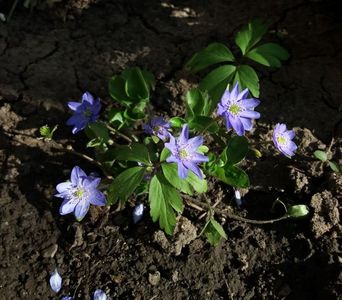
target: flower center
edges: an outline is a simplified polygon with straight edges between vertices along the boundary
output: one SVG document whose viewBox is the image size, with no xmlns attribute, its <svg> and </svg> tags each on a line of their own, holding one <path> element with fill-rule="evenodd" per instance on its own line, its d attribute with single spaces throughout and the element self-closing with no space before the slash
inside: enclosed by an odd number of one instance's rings
<svg viewBox="0 0 342 300">
<path fill-rule="evenodd" d="M 179 151 L 179 155 L 181 159 L 186 159 L 189 155 L 187 151 L 185 150 L 187 149 L 182 149 Z"/>
<path fill-rule="evenodd" d="M 240 106 L 236 104 L 232 104 L 229 108 L 229 112 L 233 114 L 233 115 L 237 115 L 240 111 Z"/>
<path fill-rule="evenodd" d="M 92 112 L 90 108 L 88 108 L 84 110 L 83 115 L 86 117 L 91 117 L 92 113 Z"/>
<path fill-rule="evenodd" d="M 277 139 L 278 143 L 282 145 L 286 144 L 287 141 L 285 137 L 283 136 L 279 136 L 275 139 Z"/>
<path fill-rule="evenodd" d="M 75 197 L 80 198 L 82 198 L 83 197 L 85 193 L 84 189 L 78 188 L 80 189 L 77 189 L 74 193 Z"/>
</svg>

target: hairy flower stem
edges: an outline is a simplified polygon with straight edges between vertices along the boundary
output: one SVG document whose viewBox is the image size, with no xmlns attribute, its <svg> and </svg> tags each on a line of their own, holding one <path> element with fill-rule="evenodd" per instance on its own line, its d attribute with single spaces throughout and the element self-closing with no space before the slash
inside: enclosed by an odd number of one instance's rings
<svg viewBox="0 0 342 300">
<path fill-rule="evenodd" d="M 187 195 L 183 195 L 187 204 L 192 207 L 200 211 L 202 211 L 206 209 L 209 209 L 209 214 L 211 210 L 212 211 L 224 217 L 247 223 L 259 225 L 267 224 L 271 224 L 280 221 L 288 219 L 291 216 L 287 215 L 284 215 L 281 217 L 273 219 L 267 220 L 258 220 L 250 219 L 242 217 L 239 216 L 227 211 L 223 211 L 211 206 L 209 205 L 211 204 L 201 202 Z"/>
<path fill-rule="evenodd" d="M 126 140 L 127 142 L 131 143 L 134 141 L 131 138 L 115 129 L 115 128 L 112 127 L 107 124 L 106 125 L 107 129 L 112 133 L 115 135 L 117 135 Z"/>
</svg>

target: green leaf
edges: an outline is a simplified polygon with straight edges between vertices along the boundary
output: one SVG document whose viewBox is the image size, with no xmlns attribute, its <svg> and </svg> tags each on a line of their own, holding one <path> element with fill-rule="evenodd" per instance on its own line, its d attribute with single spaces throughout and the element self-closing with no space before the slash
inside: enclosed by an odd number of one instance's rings
<svg viewBox="0 0 342 300">
<path fill-rule="evenodd" d="M 213 219 L 211 219 L 207 224 L 204 230 L 204 234 L 207 238 L 208 240 L 211 245 L 215 246 L 220 242 L 221 238 L 227 239 L 226 233 L 225 232 L 223 228 L 218 222 Z"/>
<path fill-rule="evenodd" d="M 211 113 L 216 107 L 229 83 L 233 77 L 236 70 L 236 67 L 232 65 L 225 65 L 215 69 L 208 74 L 206 76 L 200 83 L 199 86 L 200 90 L 204 91 L 208 91 L 211 98 L 210 109 L 208 113 Z"/>
<path fill-rule="evenodd" d="M 216 64 L 222 62 L 230 61 L 234 61 L 235 59 L 232 53 L 224 44 L 218 43 L 213 43 L 208 45 L 208 46 L 197 53 L 186 63 L 186 69 L 191 72 L 194 73 L 206 68 L 211 65 Z"/>
<path fill-rule="evenodd" d="M 189 90 L 186 95 L 187 111 L 187 118 L 192 118 L 196 116 L 201 116 L 199 115 L 208 116 L 210 113 L 210 105 L 209 96 L 207 92 L 202 91 L 197 88 L 192 88 L 194 89 Z"/>
<path fill-rule="evenodd" d="M 109 134 L 108 129 L 104 123 L 100 122 L 93 122 L 95 123 L 91 123 L 87 126 L 97 139 L 103 143 L 107 143 L 108 142 L 110 138 Z"/>
<path fill-rule="evenodd" d="M 90 148 L 93 147 L 98 147 L 102 145 L 103 143 L 97 138 L 95 138 L 91 140 L 87 143 L 86 147 Z"/>
<path fill-rule="evenodd" d="M 166 160 L 170 155 L 171 153 L 169 149 L 165 147 L 165 149 L 164 147 L 160 155 L 160 161 L 162 162 Z"/>
<path fill-rule="evenodd" d="M 127 95 L 132 98 L 136 100 L 145 100 L 149 98 L 149 82 L 146 82 L 146 81 L 142 72 L 138 67 L 134 67 L 136 68 L 131 68 L 127 69 L 122 72 L 122 77 L 126 80 L 125 85 L 125 90 Z"/>
<path fill-rule="evenodd" d="M 323 162 L 327 161 L 328 159 L 326 152 L 320 150 L 316 150 L 314 153 L 314 155 L 315 157 Z"/>
<path fill-rule="evenodd" d="M 114 76 L 110 79 L 109 84 L 109 93 L 111 97 L 120 103 L 125 105 L 128 106 L 132 103 L 133 103 L 133 99 L 132 99 L 126 94 L 125 85 L 125 81 L 122 77 L 118 76 Z"/>
<path fill-rule="evenodd" d="M 277 44 L 273 43 L 267 43 L 253 49 L 249 52 L 245 56 L 263 65 L 271 67 L 281 67 L 281 61 L 283 60 L 287 60 L 289 56 L 287 50 Z"/>
<path fill-rule="evenodd" d="M 151 161 L 148 149 L 144 144 L 137 143 L 133 143 L 129 145 L 119 146 L 117 146 L 113 149 L 109 150 L 115 159 L 118 160 L 133 161 L 143 163 L 149 165 L 151 164 Z"/>
<path fill-rule="evenodd" d="M 340 167 L 337 163 L 333 161 L 329 161 L 328 163 L 330 167 L 332 170 L 333 171 L 337 173 L 339 173 L 341 169 L 340 168 Z"/>
<path fill-rule="evenodd" d="M 238 163 L 242 160 L 244 159 L 248 152 L 249 148 L 248 139 L 243 136 L 234 136 L 230 139 L 229 139 L 227 147 L 224 150 L 221 156 L 221 158 L 224 162 L 225 164 L 230 165 L 234 165 Z"/>
<path fill-rule="evenodd" d="M 197 116 L 189 122 L 189 127 L 190 129 L 194 129 L 201 132 L 205 132 L 206 131 L 210 133 L 215 133 L 219 131 L 219 127 L 216 121 L 210 117 L 202 116 Z"/>
<path fill-rule="evenodd" d="M 241 49 L 242 54 L 244 55 L 255 45 L 260 41 L 263 36 L 267 31 L 268 27 L 263 23 L 259 20 L 254 20 L 250 22 L 240 30 L 237 34 L 235 38 L 235 42 L 237 46 Z"/>
<path fill-rule="evenodd" d="M 248 175 L 241 169 L 239 167 L 232 165 L 226 165 L 222 167 L 218 166 L 217 166 L 210 170 L 211 175 L 216 177 L 225 183 L 230 185 L 234 187 L 245 188 L 249 186 L 250 184 Z"/>
<path fill-rule="evenodd" d="M 298 218 L 306 216 L 309 212 L 309 208 L 305 205 L 294 205 L 292 206 L 288 207 L 286 215 L 290 216 L 292 218 Z"/>
<path fill-rule="evenodd" d="M 181 128 L 186 122 L 185 120 L 179 117 L 174 117 L 170 119 L 169 122 L 170 122 L 172 127 L 177 128 Z"/>
<path fill-rule="evenodd" d="M 141 182 L 144 176 L 145 168 L 137 166 L 137 167 L 130 168 L 119 174 L 113 181 L 109 188 L 108 195 L 108 199 L 107 204 L 111 205 L 115 203 L 119 200 L 126 201 L 130 195 L 134 192 Z"/>
<path fill-rule="evenodd" d="M 237 81 L 240 85 L 240 89 L 243 89 L 248 88 L 251 93 L 254 97 L 259 97 L 259 79 L 254 69 L 251 67 L 247 65 L 241 65 L 237 67 L 234 79 L 234 85 Z"/>
<path fill-rule="evenodd" d="M 117 123 L 122 124 L 125 122 L 123 116 L 122 109 L 111 108 L 108 114 L 108 121 L 111 123 L 119 122 Z"/>
<path fill-rule="evenodd" d="M 174 187 L 169 184 L 162 174 L 156 174 L 152 179 L 150 185 L 149 192 L 150 212 L 153 222 L 159 221 L 160 226 L 167 234 L 172 235 L 174 228 L 176 224 L 176 216 L 175 211 L 182 213 L 184 206 L 182 200 L 179 194 Z"/>
<path fill-rule="evenodd" d="M 40 135 L 45 138 L 50 139 L 54 138 L 53 137 L 54 132 L 57 130 L 58 126 L 59 125 L 55 125 L 53 129 L 51 131 L 51 128 L 47 125 L 43 125 L 45 126 L 40 127 L 39 132 L 40 130 Z"/>
<path fill-rule="evenodd" d="M 178 173 L 178 168 L 176 163 L 163 163 L 162 166 L 163 174 L 170 184 L 182 192 L 187 194 L 192 195 L 194 190 L 198 193 L 203 193 L 207 191 L 207 183 L 205 179 L 200 179 L 191 171 L 189 171 L 187 179 L 183 179 L 179 178 Z"/>
<path fill-rule="evenodd" d="M 193 194 L 193 190 L 190 184 L 185 179 L 181 179 L 178 175 L 178 171 L 177 164 L 175 163 L 164 163 L 161 165 L 163 173 L 168 182 L 173 186 L 182 192 L 191 195 Z"/>
</svg>

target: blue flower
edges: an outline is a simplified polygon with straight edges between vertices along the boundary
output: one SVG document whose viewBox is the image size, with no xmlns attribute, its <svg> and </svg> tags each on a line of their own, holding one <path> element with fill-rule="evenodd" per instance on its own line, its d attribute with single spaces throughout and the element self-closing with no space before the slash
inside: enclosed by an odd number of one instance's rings
<svg viewBox="0 0 342 300">
<path fill-rule="evenodd" d="M 100 290 L 102 289 L 98 289 L 96 290 L 95 291 L 93 296 L 93 300 L 107 300 L 107 296 L 104 291 Z"/>
<path fill-rule="evenodd" d="M 133 215 L 132 213 L 133 219 L 133 223 L 135 224 L 137 223 L 142 219 L 144 211 L 144 207 L 143 204 L 139 203 L 141 204 L 136 205 L 133 211 Z"/>
<path fill-rule="evenodd" d="M 187 124 L 184 124 L 182 130 L 181 134 L 177 140 L 170 134 L 170 143 L 165 143 L 165 147 L 171 151 L 171 155 L 165 160 L 170 163 L 176 162 L 178 166 L 178 175 L 181 179 L 185 179 L 188 175 L 188 171 L 190 170 L 197 176 L 202 180 L 203 174 L 197 164 L 208 161 L 208 157 L 205 156 L 197 151 L 199 147 L 203 144 L 203 139 L 200 135 L 189 139 L 189 129 Z"/>
<path fill-rule="evenodd" d="M 253 127 L 253 119 L 257 119 L 260 118 L 260 114 L 253 109 L 260 104 L 259 100 L 252 98 L 247 98 L 248 92 L 248 88 L 239 93 L 239 86 L 237 82 L 232 91 L 226 89 L 221 99 L 221 101 L 218 105 L 218 109 L 217 113 L 225 118 L 227 130 L 233 128 L 239 137 L 240 136 L 244 135 L 245 131 L 250 131 Z"/>
<path fill-rule="evenodd" d="M 101 104 L 99 98 L 95 99 L 89 92 L 85 92 L 82 96 L 82 102 L 68 102 L 69 108 L 74 111 L 73 116 L 68 119 L 66 124 L 75 127 L 72 129 L 72 133 L 75 134 L 80 131 L 84 129 L 89 123 L 93 123 L 98 119 L 101 108 Z"/>
<path fill-rule="evenodd" d="M 164 141 L 168 139 L 170 134 L 168 130 L 171 126 L 171 124 L 170 123 L 165 121 L 163 117 L 156 117 L 152 119 L 149 124 L 147 124 L 143 125 L 143 130 L 144 128 L 145 133 L 159 137 L 160 139 Z"/>
<path fill-rule="evenodd" d="M 59 300 L 73 300 L 73 297 L 69 296 L 64 296 Z"/>
<path fill-rule="evenodd" d="M 104 194 L 97 189 L 101 179 L 97 177 L 87 176 L 83 170 L 76 165 L 71 172 L 71 181 L 64 182 L 57 185 L 56 188 L 59 193 L 54 196 L 59 197 L 64 199 L 64 200 L 60 208 L 60 214 L 65 215 L 74 212 L 75 216 L 78 221 L 82 220 L 88 211 L 90 204 L 98 206 L 103 206 L 106 204 L 106 200 Z"/>
<path fill-rule="evenodd" d="M 58 293 L 60 290 L 62 286 L 62 278 L 58 272 L 56 268 L 55 271 L 51 274 L 49 282 L 50 282 L 50 286 L 52 290 L 56 293 Z"/>
<path fill-rule="evenodd" d="M 273 141 L 277 149 L 285 155 L 289 157 L 293 156 L 295 152 L 297 148 L 296 144 L 291 140 L 295 137 L 295 132 L 292 130 L 287 130 L 286 126 L 287 125 L 278 123 L 275 127 L 274 129 L 273 136 Z"/>
</svg>

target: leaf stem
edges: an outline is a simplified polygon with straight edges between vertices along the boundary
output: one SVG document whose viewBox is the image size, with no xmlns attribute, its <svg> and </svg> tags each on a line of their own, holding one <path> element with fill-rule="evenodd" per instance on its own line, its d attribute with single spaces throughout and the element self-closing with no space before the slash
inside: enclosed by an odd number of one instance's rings
<svg viewBox="0 0 342 300">
<path fill-rule="evenodd" d="M 127 142 L 132 143 L 132 139 L 126 135 L 124 134 L 112 127 L 107 124 L 106 125 L 107 129 L 112 133 L 115 135 L 117 135 L 121 137 L 127 141 Z"/>
</svg>

